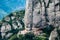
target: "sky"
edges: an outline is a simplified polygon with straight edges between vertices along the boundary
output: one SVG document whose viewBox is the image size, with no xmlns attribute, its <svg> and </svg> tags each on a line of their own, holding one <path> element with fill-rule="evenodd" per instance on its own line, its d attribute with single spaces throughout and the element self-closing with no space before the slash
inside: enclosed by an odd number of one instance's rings
<svg viewBox="0 0 60 40">
<path fill-rule="evenodd" d="M 20 10 L 25 9 L 25 5 L 26 1 L 24 0 L 0 0 L 0 20 L 4 17 L 11 13 L 12 12 L 17 11 L 15 10 Z"/>
</svg>

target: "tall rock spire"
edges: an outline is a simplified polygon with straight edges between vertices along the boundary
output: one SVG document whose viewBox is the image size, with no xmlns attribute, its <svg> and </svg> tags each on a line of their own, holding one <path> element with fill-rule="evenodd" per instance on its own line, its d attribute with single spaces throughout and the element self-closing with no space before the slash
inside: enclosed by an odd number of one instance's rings
<svg viewBox="0 0 60 40">
<path fill-rule="evenodd" d="M 25 28 L 31 28 L 32 26 L 33 21 L 32 17 L 33 13 L 32 9 L 33 3 L 32 5 L 33 0 L 26 0 L 26 6 L 25 15 L 25 19 L 24 17 L 25 21 Z"/>
<path fill-rule="evenodd" d="M 26 0 L 26 7 L 24 20 L 25 24 L 25 28 L 29 29 L 36 28 L 41 28 L 42 26 L 42 28 L 46 26 L 46 22 L 48 25 L 54 25 L 54 21 L 53 21 L 55 16 L 53 15 L 55 14 L 54 10 L 55 8 L 54 7 L 58 2 L 58 0 L 49 0 L 48 1 L 46 0 Z M 56 8 L 58 8 L 58 9 L 55 10 L 59 10 L 59 8 L 57 4 Z M 57 13 L 60 15 L 58 11 Z M 54 2 L 54 1 L 55 1 L 55 5 Z M 58 19 L 58 16 L 57 17 Z"/>
</svg>

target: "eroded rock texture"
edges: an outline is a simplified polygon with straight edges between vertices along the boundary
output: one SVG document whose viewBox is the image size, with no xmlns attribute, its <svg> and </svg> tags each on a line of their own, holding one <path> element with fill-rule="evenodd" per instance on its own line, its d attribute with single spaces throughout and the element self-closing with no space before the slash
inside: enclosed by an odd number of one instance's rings
<svg viewBox="0 0 60 40">
<path fill-rule="evenodd" d="M 12 13 L 4 18 L 2 20 L 0 23 L 0 38 L 5 40 L 6 39 L 7 39 L 13 35 L 16 34 L 20 31 L 24 29 L 23 17 L 24 13 L 23 14 L 24 10 L 23 10 L 21 11 L 20 11 Z"/>
<path fill-rule="evenodd" d="M 48 25 L 53 25 L 53 27 L 57 27 L 60 26 L 60 0 L 26 0 L 26 5 L 25 18 L 24 17 L 25 22 L 25 26 L 27 30 L 31 30 L 35 28 L 43 28 L 47 26 Z"/>
<path fill-rule="evenodd" d="M 58 23 L 60 15 L 60 6 L 59 2 L 60 4 L 59 0 L 26 0 L 26 6 L 25 19 L 25 26 L 29 28 L 29 26 L 30 28 L 32 24 L 32 27 L 43 27 L 47 24 L 46 23 L 53 25 L 54 25 L 54 21 L 56 21 L 56 26 L 58 25 L 57 22 Z"/>
</svg>

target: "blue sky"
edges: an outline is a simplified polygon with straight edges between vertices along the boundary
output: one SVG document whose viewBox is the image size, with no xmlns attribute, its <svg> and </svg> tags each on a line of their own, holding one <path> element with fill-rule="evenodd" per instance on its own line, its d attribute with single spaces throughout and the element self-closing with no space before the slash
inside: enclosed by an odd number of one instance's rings
<svg viewBox="0 0 60 40">
<path fill-rule="evenodd" d="M 0 0 L 0 20 L 11 12 L 13 12 L 17 10 L 25 9 L 25 5 L 26 1 L 24 0 Z"/>
</svg>

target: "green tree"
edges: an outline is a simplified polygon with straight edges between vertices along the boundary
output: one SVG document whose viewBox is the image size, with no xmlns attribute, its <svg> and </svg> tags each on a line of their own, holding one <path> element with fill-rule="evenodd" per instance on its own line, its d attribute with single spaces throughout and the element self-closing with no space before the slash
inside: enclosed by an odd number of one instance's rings
<svg viewBox="0 0 60 40">
<path fill-rule="evenodd" d="M 26 33 L 24 37 L 25 37 L 25 40 L 33 40 L 35 36 L 32 32 L 28 32 L 30 33 Z"/>
</svg>

